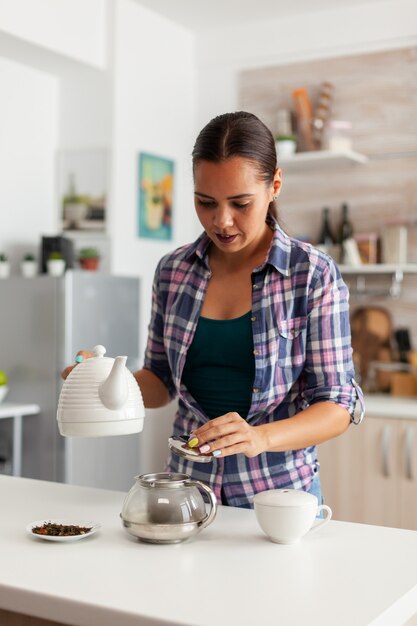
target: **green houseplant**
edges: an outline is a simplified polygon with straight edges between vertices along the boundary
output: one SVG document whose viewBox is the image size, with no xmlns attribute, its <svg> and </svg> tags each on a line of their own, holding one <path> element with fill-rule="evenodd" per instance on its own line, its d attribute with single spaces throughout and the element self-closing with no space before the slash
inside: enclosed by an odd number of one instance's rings
<svg viewBox="0 0 417 626">
<path fill-rule="evenodd" d="M 20 267 L 21 267 L 21 272 L 23 277 L 28 278 L 34 277 L 37 273 L 37 264 L 35 256 L 31 253 L 28 253 L 23 256 Z"/>
<path fill-rule="evenodd" d="M 79 250 L 79 262 L 82 268 L 86 270 L 95 271 L 99 268 L 100 256 L 99 252 L 97 248 L 91 247 L 86 247 Z"/>
<path fill-rule="evenodd" d="M 277 134 L 275 137 L 276 148 L 278 157 L 286 158 L 291 156 L 295 153 L 296 149 L 296 136 L 293 134 Z"/>
<path fill-rule="evenodd" d="M 63 256 L 60 251 L 51 251 L 48 256 L 47 263 L 47 270 L 49 275 L 58 277 L 63 275 L 65 271 L 65 261 Z"/>
</svg>

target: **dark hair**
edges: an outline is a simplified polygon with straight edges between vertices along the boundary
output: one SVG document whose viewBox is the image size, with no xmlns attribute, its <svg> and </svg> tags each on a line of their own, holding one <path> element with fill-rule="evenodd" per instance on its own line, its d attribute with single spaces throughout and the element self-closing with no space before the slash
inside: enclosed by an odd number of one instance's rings
<svg viewBox="0 0 417 626">
<path fill-rule="evenodd" d="M 214 118 L 202 129 L 197 138 L 192 153 L 193 172 L 198 161 L 220 162 L 230 158 L 240 156 L 253 162 L 256 166 L 262 180 L 267 184 L 272 184 L 277 164 L 277 158 L 274 139 L 272 133 L 258 117 L 251 113 L 242 111 L 219 115 Z M 277 219 L 277 209 L 273 200 L 268 207 L 268 213 Z"/>
</svg>

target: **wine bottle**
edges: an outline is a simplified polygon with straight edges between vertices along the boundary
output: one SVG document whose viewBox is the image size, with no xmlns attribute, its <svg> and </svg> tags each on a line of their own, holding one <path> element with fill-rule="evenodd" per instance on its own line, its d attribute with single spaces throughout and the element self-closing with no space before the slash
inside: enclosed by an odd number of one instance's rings
<svg viewBox="0 0 417 626">
<path fill-rule="evenodd" d="M 347 203 L 343 203 L 341 208 L 342 212 L 341 220 L 338 231 L 338 236 L 337 238 L 340 249 L 340 259 L 341 263 L 346 263 L 348 255 L 346 249 L 345 243 L 353 238 L 354 231 L 352 223 L 349 218 L 349 207 Z M 355 243 L 356 242 L 349 242 L 350 250 Z"/>
<path fill-rule="evenodd" d="M 339 227 L 339 231 L 338 242 L 342 245 L 345 240 L 352 238 L 354 231 L 352 223 L 349 218 L 349 207 L 347 203 L 343 203 L 341 208 L 342 210 L 342 215 L 341 222 Z"/>
<path fill-rule="evenodd" d="M 322 209 L 322 215 L 321 228 L 319 237 L 318 242 L 319 246 L 323 248 L 330 249 L 335 243 L 335 239 L 330 226 L 330 209 L 326 207 Z"/>
</svg>

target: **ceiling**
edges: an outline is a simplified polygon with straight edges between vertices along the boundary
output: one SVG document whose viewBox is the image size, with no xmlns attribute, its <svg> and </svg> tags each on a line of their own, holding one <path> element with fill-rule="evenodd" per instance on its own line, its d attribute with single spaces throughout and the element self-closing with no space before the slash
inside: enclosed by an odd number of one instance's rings
<svg viewBox="0 0 417 626">
<path fill-rule="evenodd" d="M 374 4 L 385 0 L 313 0 L 262 0 L 137 0 L 138 3 L 193 31 L 197 32 L 221 26 L 230 26 L 264 20 L 269 18 L 274 19 L 306 13 L 316 12 L 328 9 L 336 9 L 364 4 Z"/>
</svg>

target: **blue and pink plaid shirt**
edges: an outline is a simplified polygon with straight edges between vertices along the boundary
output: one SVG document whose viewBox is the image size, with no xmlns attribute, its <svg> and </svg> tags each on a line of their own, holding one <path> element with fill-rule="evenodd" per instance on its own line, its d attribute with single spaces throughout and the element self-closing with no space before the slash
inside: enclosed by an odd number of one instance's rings
<svg viewBox="0 0 417 626">
<path fill-rule="evenodd" d="M 359 397 L 363 410 L 363 396 L 354 379 L 349 320 L 348 291 L 333 260 L 310 245 L 288 237 L 274 221 L 270 220 L 274 235 L 265 263 L 252 271 L 252 320 L 255 368 L 251 404 L 247 419 L 249 424 L 258 425 L 288 418 L 317 402 L 331 401 L 347 408 L 354 422 L 355 403 Z M 178 409 L 174 424 L 174 435 L 188 434 L 209 419 L 181 381 L 188 348 L 192 343 L 210 275 L 208 256 L 209 239 L 204 232 L 194 243 L 180 248 L 162 258 L 156 270 L 153 289 L 152 313 L 144 365 L 164 382 L 172 398 L 178 397 Z M 249 508 L 256 493 L 267 489 L 282 488 L 308 489 L 319 469 L 315 445 L 308 448 L 283 452 L 264 452 L 251 459 L 242 454 L 215 459 L 210 463 L 198 463 L 173 455 L 169 460 L 168 471 L 186 473 L 210 486 L 218 498 L 230 505 Z"/>
</svg>

